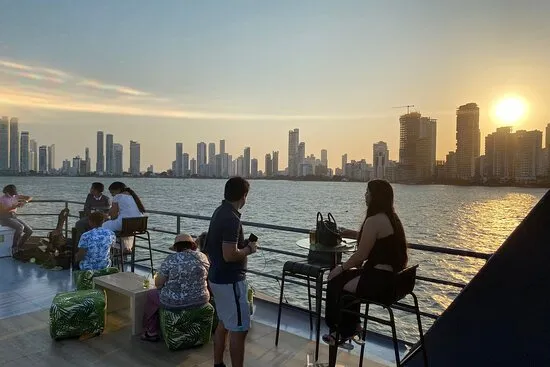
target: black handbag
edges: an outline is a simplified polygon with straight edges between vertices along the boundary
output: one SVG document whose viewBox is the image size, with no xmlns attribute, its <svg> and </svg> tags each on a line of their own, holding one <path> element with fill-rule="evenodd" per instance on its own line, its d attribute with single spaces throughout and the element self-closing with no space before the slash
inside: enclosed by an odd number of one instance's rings
<svg viewBox="0 0 550 367">
<path fill-rule="evenodd" d="M 322 213 L 318 211 L 317 215 L 316 236 L 316 242 L 321 245 L 329 247 L 335 247 L 339 245 L 340 241 L 340 235 L 338 231 L 336 222 L 332 214 L 328 212 L 327 218 L 329 219 L 324 220 Z"/>
</svg>

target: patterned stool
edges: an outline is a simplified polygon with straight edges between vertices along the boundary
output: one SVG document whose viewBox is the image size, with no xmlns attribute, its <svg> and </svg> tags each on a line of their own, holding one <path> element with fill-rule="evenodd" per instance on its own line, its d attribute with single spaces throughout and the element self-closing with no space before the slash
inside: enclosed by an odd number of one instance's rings
<svg viewBox="0 0 550 367">
<path fill-rule="evenodd" d="M 205 344 L 210 341 L 214 311 L 213 305 L 209 303 L 197 308 L 176 311 L 160 308 L 160 324 L 163 337 L 167 347 L 171 350 L 185 349 Z"/>
<path fill-rule="evenodd" d="M 104 269 L 98 270 L 83 270 L 73 271 L 73 279 L 76 285 L 76 290 L 88 290 L 94 288 L 93 279 L 95 277 L 118 273 L 119 269 L 115 267 L 109 267 Z"/>
<path fill-rule="evenodd" d="M 54 298 L 50 310 L 50 336 L 55 340 L 66 338 L 77 337 L 87 334 L 99 335 L 103 332 L 105 324 L 105 317 L 106 303 L 104 291 L 94 290 L 82 290 L 80 291 L 66 292 L 57 294 Z"/>
</svg>

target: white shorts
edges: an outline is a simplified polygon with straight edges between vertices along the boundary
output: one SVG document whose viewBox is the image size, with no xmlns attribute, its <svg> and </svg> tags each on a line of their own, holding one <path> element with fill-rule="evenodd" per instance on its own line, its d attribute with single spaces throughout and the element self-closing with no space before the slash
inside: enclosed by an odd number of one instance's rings
<svg viewBox="0 0 550 367">
<path fill-rule="evenodd" d="M 250 325 L 250 306 L 248 302 L 248 284 L 246 280 L 230 284 L 220 284 L 209 282 L 210 289 L 212 291 L 218 317 L 223 322 L 225 329 L 230 331 L 239 332 L 249 331 Z"/>
</svg>

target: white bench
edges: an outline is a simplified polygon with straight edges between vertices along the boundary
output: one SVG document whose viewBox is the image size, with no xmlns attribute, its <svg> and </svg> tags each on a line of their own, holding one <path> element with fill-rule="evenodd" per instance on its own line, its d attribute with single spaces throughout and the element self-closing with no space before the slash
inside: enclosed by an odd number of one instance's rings
<svg viewBox="0 0 550 367">
<path fill-rule="evenodd" d="M 14 230 L 11 228 L 3 226 L 0 226 L 0 258 L 7 257 L 11 257 L 12 252 L 11 248 L 13 243 Z"/>
</svg>

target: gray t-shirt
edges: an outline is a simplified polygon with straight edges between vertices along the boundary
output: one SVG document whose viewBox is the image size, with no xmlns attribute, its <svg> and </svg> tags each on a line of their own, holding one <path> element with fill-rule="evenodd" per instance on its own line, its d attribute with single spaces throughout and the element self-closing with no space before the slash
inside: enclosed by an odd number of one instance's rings
<svg viewBox="0 0 550 367">
<path fill-rule="evenodd" d="M 104 195 L 101 195 L 97 200 L 92 194 L 88 194 L 84 206 L 84 211 L 86 215 L 90 214 L 92 210 L 98 210 L 105 211 L 111 208 L 111 202 L 110 198 Z"/>
<path fill-rule="evenodd" d="M 205 254 L 198 251 L 187 250 L 175 253 L 168 256 L 161 265 L 159 274 L 168 279 L 160 291 L 160 301 L 163 306 L 167 308 L 185 308 L 204 304 L 209 301 L 209 294 L 207 286 L 207 277 L 209 266 L 209 261 Z"/>
</svg>

